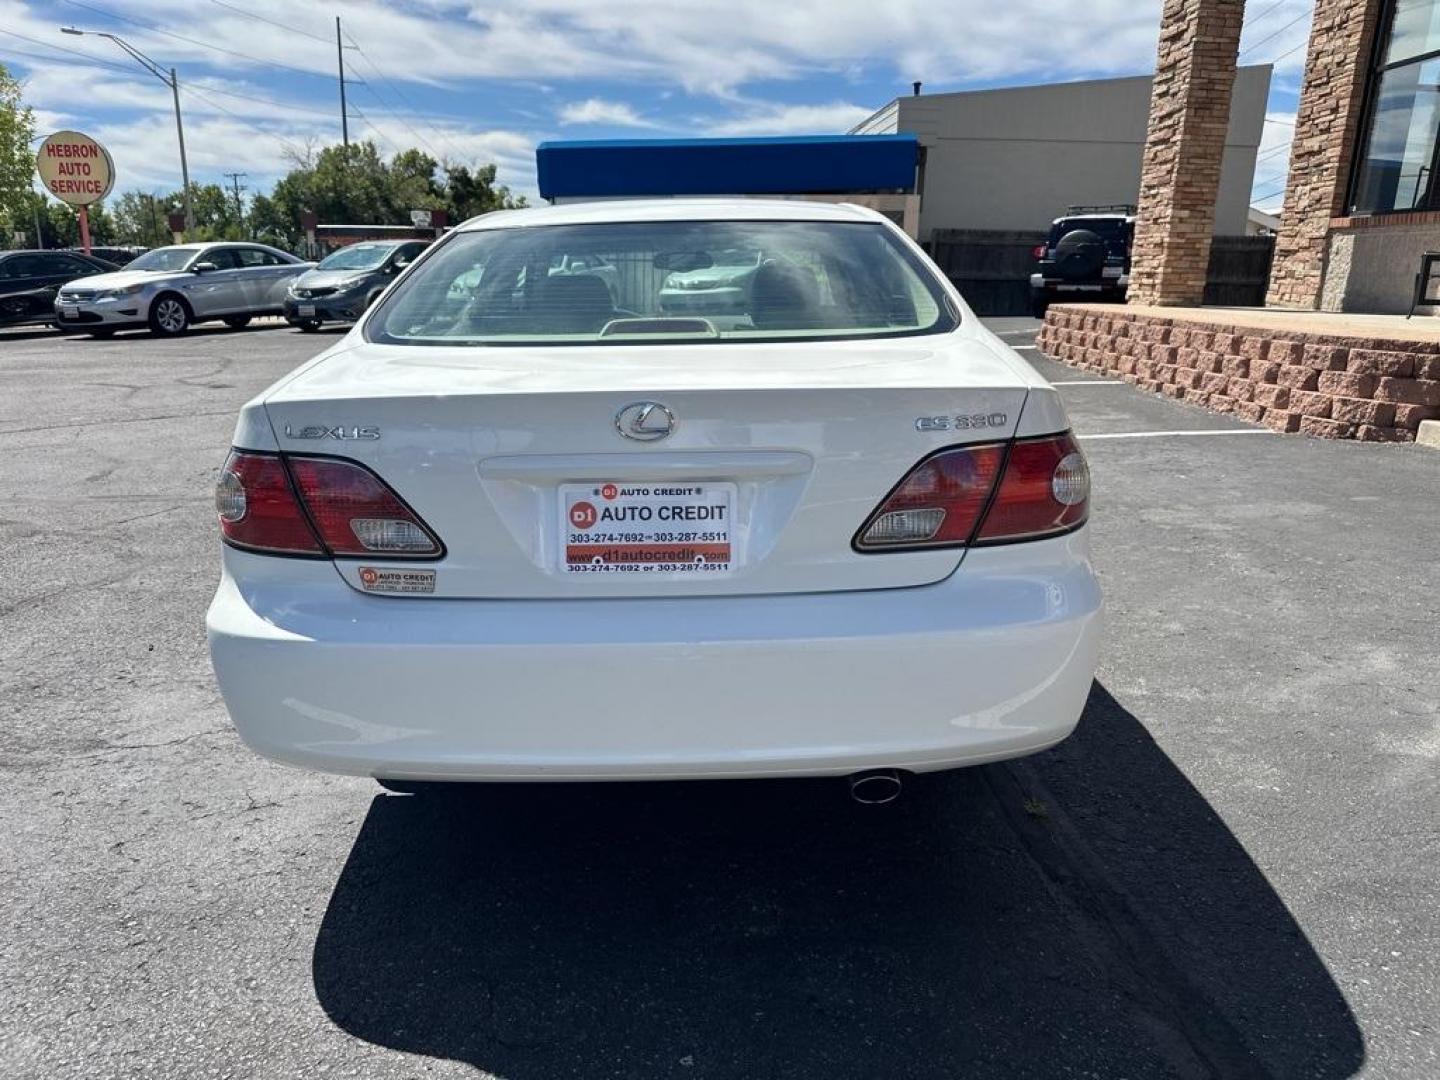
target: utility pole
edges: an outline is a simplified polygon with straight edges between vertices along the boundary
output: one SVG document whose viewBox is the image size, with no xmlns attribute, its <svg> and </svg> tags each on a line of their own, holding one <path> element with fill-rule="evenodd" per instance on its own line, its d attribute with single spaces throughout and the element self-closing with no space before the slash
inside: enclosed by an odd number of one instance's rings
<svg viewBox="0 0 1440 1080">
<path fill-rule="evenodd" d="M 181 116 L 180 100 L 176 70 L 171 68 L 169 74 L 169 82 L 173 96 L 182 176 L 183 204 L 187 232 L 194 228 L 191 193 Z"/>
<path fill-rule="evenodd" d="M 231 179 L 233 189 L 237 219 L 243 230 L 244 222 L 244 213 L 241 195 L 242 187 L 239 182 L 240 178 L 249 176 L 247 172 L 228 172 L 221 174 Z"/>
<path fill-rule="evenodd" d="M 342 40 L 341 19 L 338 15 L 335 20 L 336 24 L 337 57 L 339 73 L 339 83 L 342 129 L 342 139 L 344 147 L 348 150 L 349 143 L 348 132 L 348 117 L 346 99 L 346 84 L 343 53 L 344 48 Z"/>
<path fill-rule="evenodd" d="M 163 246 L 166 242 L 164 234 L 161 230 L 156 212 L 157 195 L 153 192 L 143 196 L 147 206 L 150 220 L 151 232 L 147 240 L 153 237 L 158 238 L 156 246 Z"/>
<path fill-rule="evenodd" d="M 40 250 L 45 250 L 45 243 L 41 220 L 41 209 L 47 205 L 43 194 L 39 194 L 37 200 L 31 204 L 34 212 L 34 223 L 36 234 L 36 247 Z M 34 194 L 34 180 L 32 175 L 31 188 Z"/>
<path fill-rule="evenodd" d="M 174 68 L 169 69 L 168 74 L 156 62 L 116 35 L 106 32 L 84 30 L 64 25 L 60 32 L 71 35 L 82 36 L 87 34 L 109 39 L 154 76 L 172 89 L 182 180 L 182 197 L 187 231 L 193 228 L 193 219 L 187 157 L 185 148 L 177 74 Z"/>
</svg>

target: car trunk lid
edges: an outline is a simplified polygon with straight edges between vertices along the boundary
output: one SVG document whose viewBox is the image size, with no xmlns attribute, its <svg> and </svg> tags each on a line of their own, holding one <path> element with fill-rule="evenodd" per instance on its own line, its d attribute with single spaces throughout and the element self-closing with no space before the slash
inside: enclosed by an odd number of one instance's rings
<svg viewBox="0 0 1440 1080">
<path fill-rule="evenodd" d="M 518 597 L 551 598 L 774 593 L 906 587 L 933 582 L 953 573 L 963 553 L 956 549 L 861 555 L 851 545 L 858 527 L 919 459 L 943 446 L 1008 440 L 1015 430 L 1027 390 L 1012 368 L 977 337 L 939 335 L 900 340 L 780 344 L 556 347 L 401 347 L 362 345 L 305 369 L 267 398 L 266 407 L 279 444 L 287 453 L 336 455 L 359 461 L 380 475 L 444 541 L 445 557 L 431 564 L 434 597 Z M 363 571 L 394 564 L 379 558 L 336 560 L 347 582 L 364 589 Z"/>
</svg>

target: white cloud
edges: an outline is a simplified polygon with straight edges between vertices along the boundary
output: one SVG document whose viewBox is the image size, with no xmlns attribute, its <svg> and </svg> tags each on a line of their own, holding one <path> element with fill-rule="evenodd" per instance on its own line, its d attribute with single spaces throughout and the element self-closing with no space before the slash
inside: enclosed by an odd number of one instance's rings
<svg viewBox="0 0 1440 1080">
<path fill-rule="evenodd" d="M 168 91 L 102 38 L 60 36 L 62 20 L 118 33 L 164 66 L 179 67 L 192 158 L 258 173 L 283 157 L 283 141 L 336 140 L 334 14 L 361 50 L 345 50 L 347 68 L 368 85 L 351 96 L 359 114 L 351 129 L 369 138 L 372 122 L 394 146 L 420 145 L 438 156 L 469 154 L 499 162 L 502 182 L 533 194 L 533 143 L 565 126 L 688 128 L 719 135 L 842 132 L 921 78 L 929 91 L 1143 73 L 1154 67 L 1161 0 L 1091 0 L 1083 5 L 1055 5 L 1054 0 L 956 0 L 938 18 L 933 0 L 819 0 L 730 0 L 725 3 L 658 4 L 653 0 L 529 0 L 523 5 L 482 4 L 477 0 L 335 0 L 323 9 L 289 0 L 95 0 L 107 15 L 44 0 L 0 0 L 0 29 L 92 57 L 34 61 L 47 47 L 0 33 L 0 60 L 8 47 L 33 54 L 16 60 L 30 80 L 29 98 L 48 116 L 64 116 L 75 126 L 136 133 L 129 172 L 160 181 L 171 153 Z M 1309 0 L 1284 0 L 1253 13 L 1245 32 L 1246 63 L 1279 60 L 1276 82 L 1284 99 L 1303 63 Z M 224 96 L 224 91 L 280 101 L 280 106 Z"/>
<path fill-rule="evenodd" d="M 875 111 L 869 107 L 842 102 L 818 105 L 771 105 L 734 118 L 710 124 L 708 130 L 711 135 L 725 136 L 845 133 Z"/>
<path fill-rule="evenodd" d="M 560 123 L 564 125 L 583 125 L 590 124 L 626 127 L 655 127 L 655 123 L 641 116 L 629 105 L 622 102 L 608 101 L 597 98 L 590 98 L 585 100 L 564 105 L 559 112 Z"/>
<path fill-rule="evenodd" d="M 1137 72 L 1153 65 L 1160 0 L 1102 0 L 1057 10 L 1052 0 L 1011 0 L 1002 9 L 984 0 L 959 0 L 940 19 L 931 0 L 890 0 L 881 10 L 868 0 L 731 0 L 724 4 L 657 4 L 652 0 L 535 0 L 515 8 L 435 0 L 400 6 L 376 0 L 338 0 L 323 12 L 288 0 L 248 0 L 245 8 L 268 23 L 223 6 L 184 0 L 109 0 L 106 9 L 134 23 L 115 24 L 79 9 L 56 15 L 36 0 L 0 0 L 0 26 L 100 58 L 124 60 L 107 42 L 93 38 L 59 38 L 56 24 L 63 18 L 122 32 L 132 43 L 164 64 L 210 64 L 249 78 L 270 71 L 259 59 L 329 78 L 334 74 L 332 9 L 364 51 L 349 58 L 364 77 L 372 60 L 392 79 L 439 85 L 486 78 L 650 81 L 723 96 L 751 83 L 827 74 L 841 79 L 882 62 L 896 70 L 897 88 L 918 77 L 934 86 L 1008 77 L 1063 78 L 1092 73 Z"/>
</svg>

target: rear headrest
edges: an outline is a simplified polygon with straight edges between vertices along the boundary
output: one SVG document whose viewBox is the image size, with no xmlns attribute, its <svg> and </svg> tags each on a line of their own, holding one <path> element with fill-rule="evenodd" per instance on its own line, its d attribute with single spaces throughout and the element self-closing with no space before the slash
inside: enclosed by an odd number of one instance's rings
<svg viewBox="0 0 1440 1080">
<path fill-rule="evenodd" d="M 538 304 L 563 306 L 567 308 L 591 311 L 602 310 L 609 312 L 613 306 L 608 288 L 602 280 L 592 275 L 550 275 L 540 280 L 536 285 L 535 299 Z"/>
<path fill-rule="evenodd" d="M 818 321 L 819 289 L 813 273 L 785 263 L 769 262 L 757 269 L 752 285 L 751 319 L 755 327 L 776 329 L 799 328 L 815 325 Z"/>
<path fill-rule="evenodd" d="M 599 332 L 614 315 L 613 303 L 608 289 L 603 281 L 593 275 L 551 275 L 537 281 L 531 302 L 535 313 L 543 317 L 546 324 L 561 332 L 576 333 Z"/>
</svg>

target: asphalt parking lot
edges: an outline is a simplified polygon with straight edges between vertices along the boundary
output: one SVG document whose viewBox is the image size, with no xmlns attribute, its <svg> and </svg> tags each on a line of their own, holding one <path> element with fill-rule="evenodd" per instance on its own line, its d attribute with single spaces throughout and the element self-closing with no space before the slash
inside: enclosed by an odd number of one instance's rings
<svg viewBox="0 0 1440 1080">
<path fill-rule="evenodd" d="M 255 759 L 233 735 L 210 674 L 202 624 L 218 563 L 209 492 L 240 404 L 330 339 L 279 328 L 201 330 L 180 340 L 0 334 L 0 805 L 6 873 L 0 883 L 0 1077 L 684 1077 L 847 1078 L 1034 1077 L 1434 1077 L 1440 1074 L 1440 455 L 1411 446 L 1326 442 L 1278 435 L 1053 364 L 1030 349 L 1037 323 L 1016 319 L 994 324 L 1061 388 L 1095 472 L 1093 549 L 1109 600 L 1108 638 L 1097 683 L 1076 736 L 1031 760 L 927 778 L 891 808 L 857 808 L 832 781 L 498 788 L 439 799 L 384 795 L 372 782 L 294 772 Z"/>
</svg>

